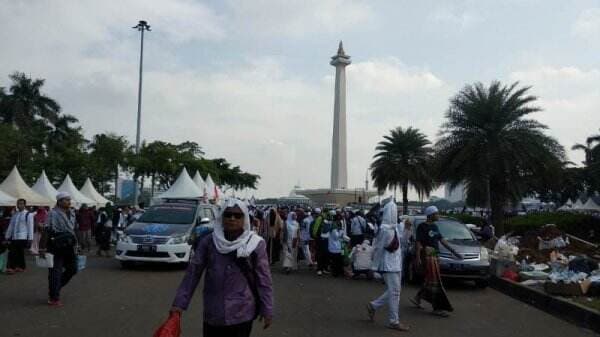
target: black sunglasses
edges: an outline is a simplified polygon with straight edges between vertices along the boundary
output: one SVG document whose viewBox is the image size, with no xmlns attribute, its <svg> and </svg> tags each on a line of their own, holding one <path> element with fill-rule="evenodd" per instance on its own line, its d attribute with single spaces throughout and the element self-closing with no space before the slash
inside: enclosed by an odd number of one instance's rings
<svg viewBox="0 0 600 337">
<path fill-rule="evenodd" d="M 244 216 L 244 213 L 234 212 L 227 211 L 223 213 L 223 218 L 232 218 L 232 217 L 239 220 L 240 218 L 241 220 Z"/>
</svg>

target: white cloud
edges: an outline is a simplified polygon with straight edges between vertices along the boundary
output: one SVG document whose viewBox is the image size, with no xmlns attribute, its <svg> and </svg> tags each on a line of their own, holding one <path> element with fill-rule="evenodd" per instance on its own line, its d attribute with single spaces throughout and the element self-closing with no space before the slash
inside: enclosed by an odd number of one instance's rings
<svg viewBox="0 0 600 337">
<path fill-rule="evenodd" d="M 463 30 L 471 27 L 479 23 L 483 22 L 483 18 L 481 16 L 471 12 L 460 10 L 456 8 L 440 7 L 435 10 L 428 16 L 428 20 L 435 24 L 440 24 L 447 25 Z"/>
<path fill-rule="evenodd" d="M 579 15 L 571 28 L 573 33 L 577 36 L 583 38 L 597 39 L 597 38 L 600 33 L 600 8 L 591 8 L 582 11 Z"/>
<path fill-rule="evenodd" d="M 392 95 L 422 91 L 422 90 L 437 89 L 444 85 L 443 81 L 428 70 L 405 66 L 399 59 L 393 57 L 375 59 L 357 63 L 348 68 L 348 76 L 354 80 L 353 86 L 358 87 L 362 90 L 369 93 L 385 95 Z"/>
<path fill-rule="evenodd" d="M 353 30 L 360 30 L 365 29 L 365 25 L 372 23 L 374 13 L 367 1 L 349 0 L 294 0 L 290 1 L 264 0 L 247 1 L 241 0 L 230 0 L 228 3 L 233 16 L 232 21 L 235 30 L 239 33 L 251 32 L 256 34 L 265 35 L 288 36 L 297 38 L 309 36 L 314 33 L 338 33 Z"/>
<path fill-rule="evenodd" d="M 542 65 L 511 72 L 508 78 L 512 81 L 519 81 L 524 85 L 532 85 L 531 93 L 539 97 L 538 105 L 543 108 L 542 112 L 536 113 L 534 116 L 550 128 L 549 133 L 558 138 L 568 151 L 572 161 L 579 162 L 584 158 L 581 153 L 569 150 L 573 144 L 584 141 L 589 135 L 598 133 L 598 113 L 600 109 L 600 93 L 597 89 L 600 85 L 600 69 L 584 69 L 574 66 L 558 66 Z"/>
</svg>

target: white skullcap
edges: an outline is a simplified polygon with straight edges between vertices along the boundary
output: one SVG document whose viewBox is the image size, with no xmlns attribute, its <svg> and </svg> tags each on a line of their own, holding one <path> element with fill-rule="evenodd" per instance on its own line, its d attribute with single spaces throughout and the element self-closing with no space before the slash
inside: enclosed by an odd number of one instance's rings
<svg viewBox="0 0 600 337">
<path fill-rule="evenodd" d="M 56 200 L 58 201 L 64 199 L 70 199 L 71 197 L 71 195 L 67 192 L 58 192 L 58 194 L 56 196 Z"/>
<path fill-rule="evenodd" d="M 425 215 L 428 216 L 438 213 L 439 213 L 439 211 L 437 207 L 432 205 L 432 206 L 427 207 L 425 210 Z"/>
<path fill-rule="evenodd" d="M 319 208 L 315 208 L 314 212 L 317 214 L 320 214 L 321 213 L 321 209 Z"/>
</svg>

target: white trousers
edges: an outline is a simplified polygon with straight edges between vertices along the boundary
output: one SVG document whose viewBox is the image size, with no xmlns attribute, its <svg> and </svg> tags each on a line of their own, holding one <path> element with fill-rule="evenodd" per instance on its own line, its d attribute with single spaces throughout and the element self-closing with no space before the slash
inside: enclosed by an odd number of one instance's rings
<svg viewBox="0 0 600 337">
<path fill-rule="evenodd" d="M 377 310 L 387 304 L 389 307 L 389 324 L 399 324 L 399 305 L 401 290 L 401 272 L 387 272 L 382 274 L 384 280 L 387 288 L 385 292 L 381 296 L 375 300 L 371 302 L 372 307 Z"/>
<path fill-rule="evenodd" d="M 310 243 L 306 242 L 302 244 L 302 250 L 305 258 L 305 262 L 307 265 L 311 265 L 315 262 L 313 262 L 310 250 L 309 244 Z"/>
</svg>

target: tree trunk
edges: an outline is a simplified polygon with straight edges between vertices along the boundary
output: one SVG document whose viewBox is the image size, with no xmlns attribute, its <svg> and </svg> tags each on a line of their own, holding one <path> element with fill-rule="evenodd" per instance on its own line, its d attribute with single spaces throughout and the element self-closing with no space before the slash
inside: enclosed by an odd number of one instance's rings
<svg viewBox="0 0 600 337">
<path fill-rule="evenodd" d="M 152 198 L 154 197 L 155 181 L 155 175 L 156 174 L 152 173 L 151 178 L 151 194 Z"/>
<path fill-rule="evenodd" d="M 116 166 L 115 175 L 115 182 L 114 193 L 115 191 L 114 199 L 115 203 L 117 202 L 118 198 L 118 186 L 119 170 L 119 166 L 117 162 Z"/>
<path fill-rule="evenodd" d="M 501 188 L 496 189 L 492 187 L 490 189 L 491 222 L 495 229 L 496 235 L 499 236 L 503 235 L 505 232 L 505 224 L 504 207 L 506 203 L 506 197 Z"/>
<path fill-rule="evenodd" d="M 145 175 L 142 175 L 141 179 L 140 188 L 138 203 L 139 206 L 140 199 L 142 199 L 144 187 L 145 181 Z"/>
<path fill-rule="evenodd" d="M 406 180 L 402 185 L 403 203 L 403 215 L 408 215 L 408 183 Z"/>
</svg>

